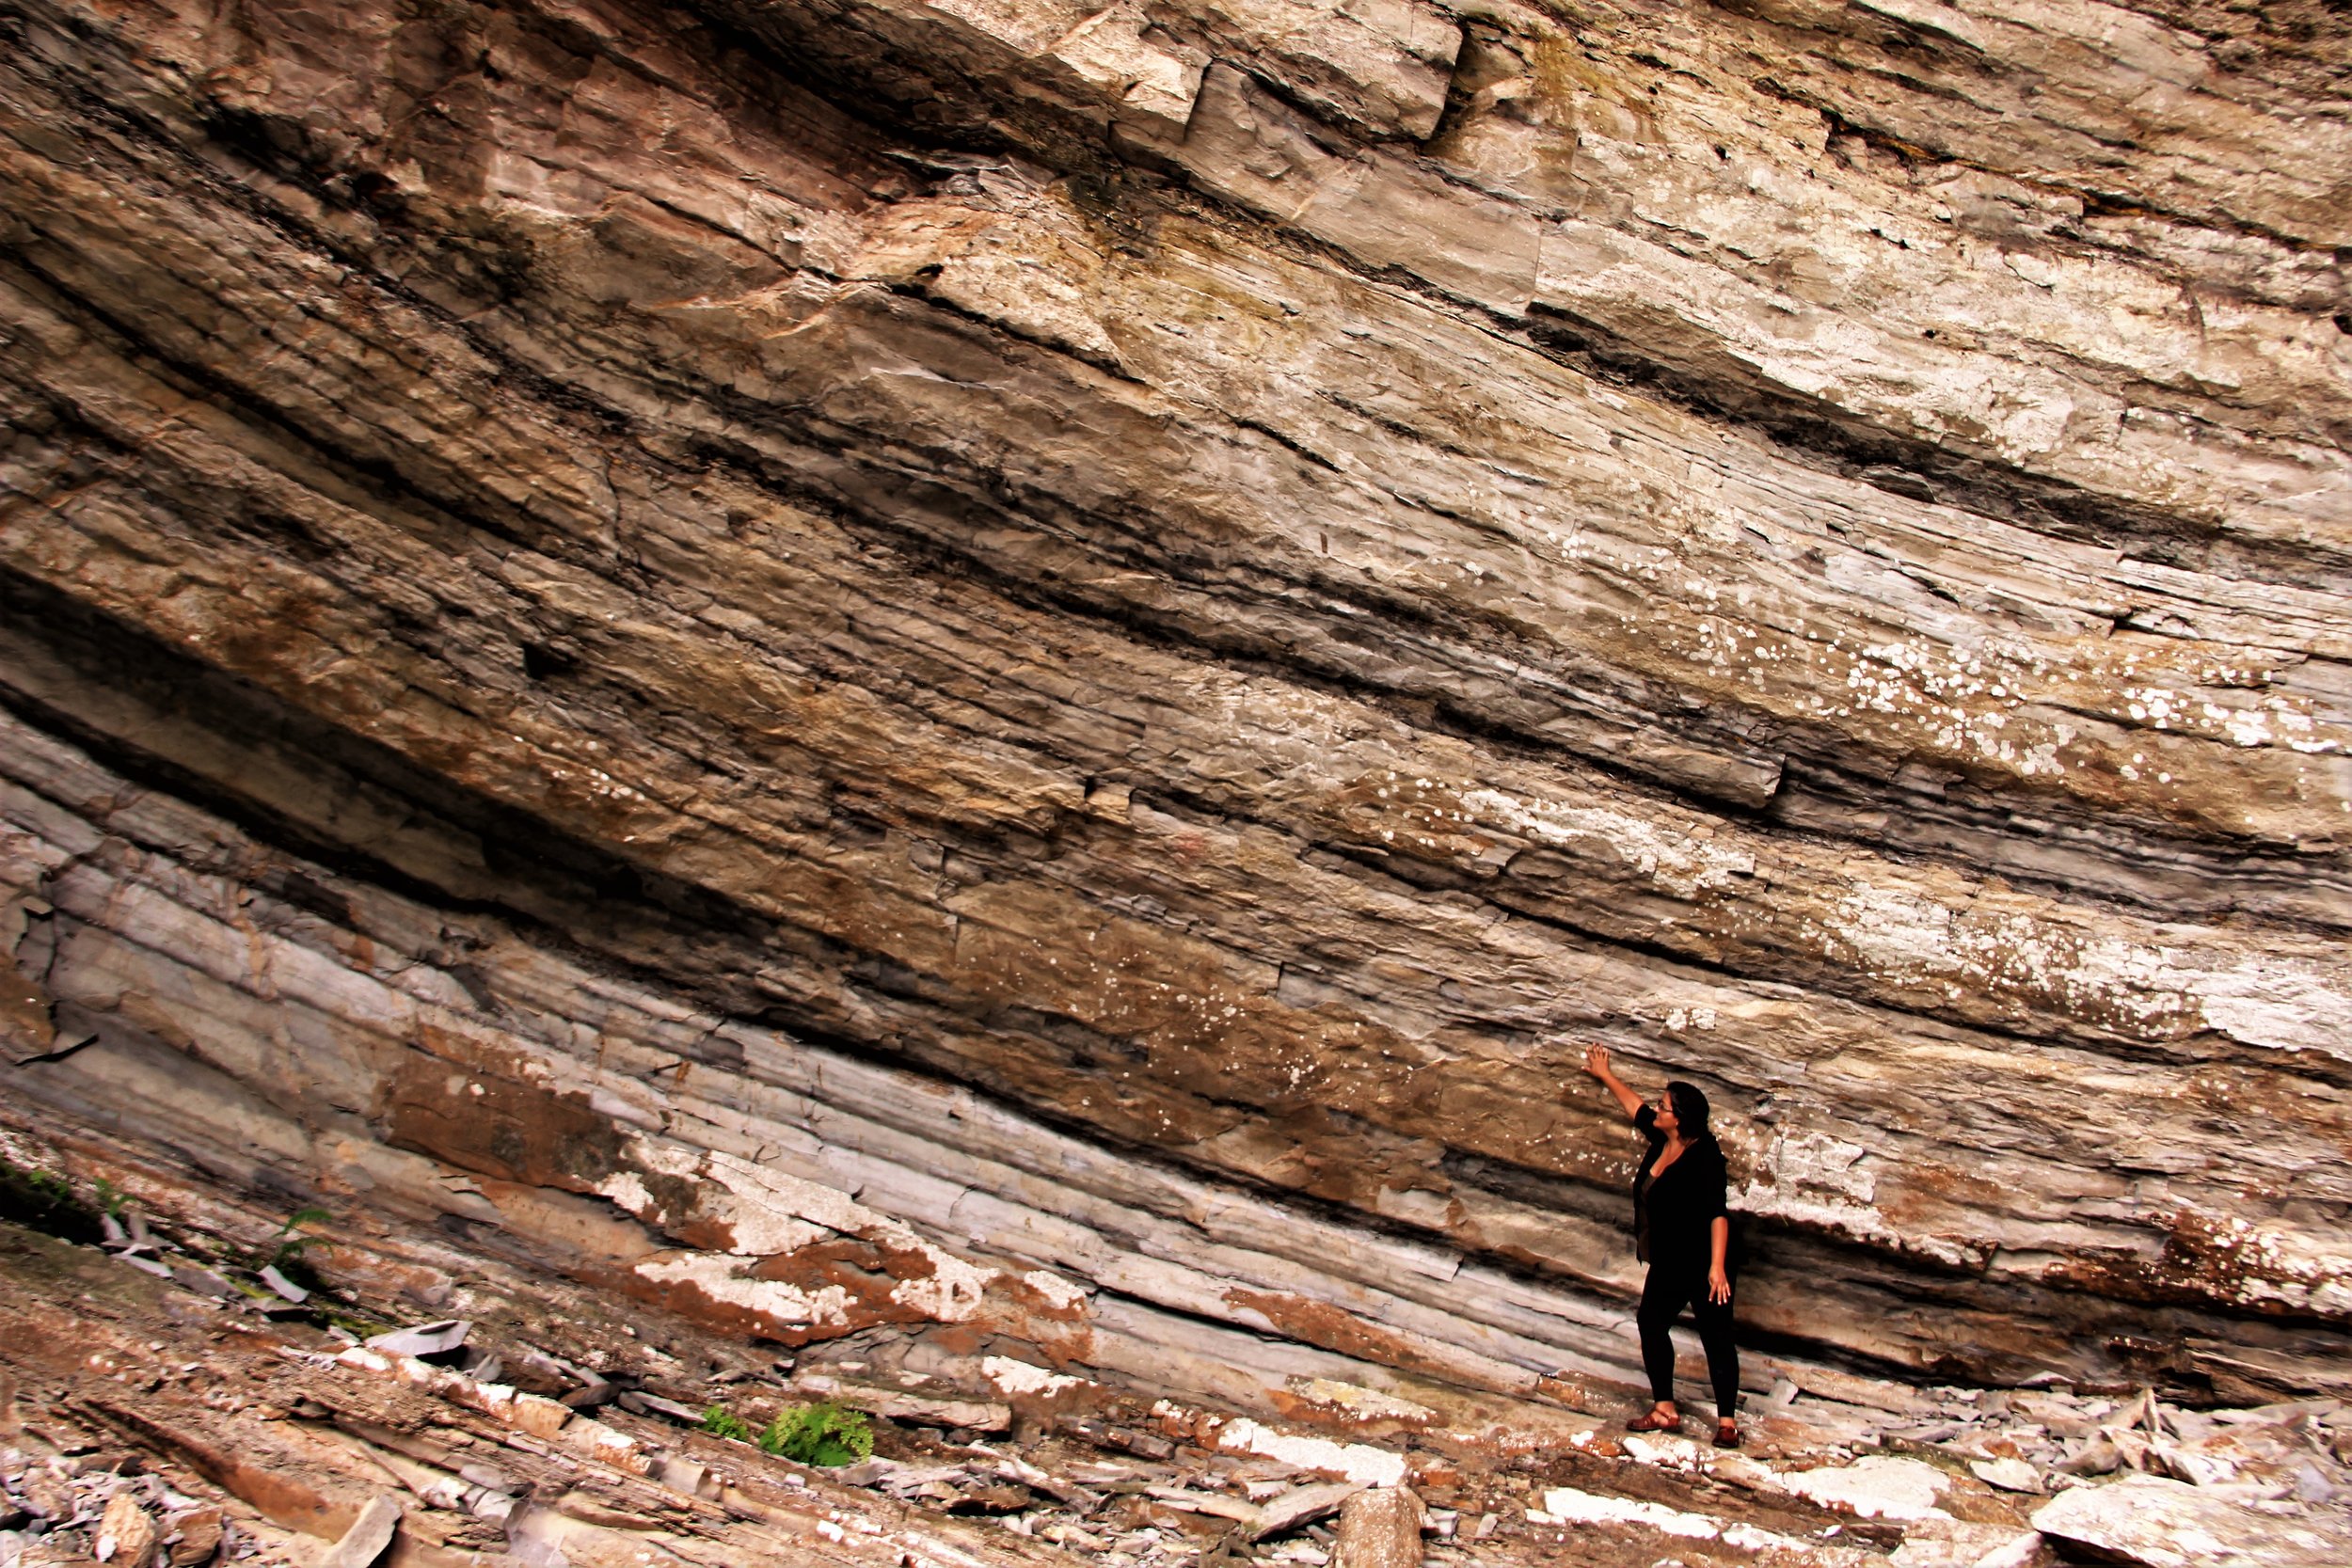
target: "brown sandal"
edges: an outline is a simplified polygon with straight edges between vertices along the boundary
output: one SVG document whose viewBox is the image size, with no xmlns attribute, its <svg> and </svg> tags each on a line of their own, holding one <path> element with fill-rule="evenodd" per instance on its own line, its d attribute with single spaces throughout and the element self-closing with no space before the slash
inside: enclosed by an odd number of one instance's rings
<svg viewBox="0 0 2352 1568">
<path fill-rule="evenodd" d="M 1628 1420 L 1625 1424 L 1626 1430 L 1636 1433 L 1679 1431 L 1682 1423 L 1679 1416 L 1668 1417 L 1654 1410 L 1644 1415 Z"/>
<path fill-rule="evenodd" d="M 1719 1449 L 1738 1449 L 1741 1445 L 1741 1436 L 1736 1426 L 1730 1423 L 1718 1423 L 1712 1445 Z"/>
</svg>

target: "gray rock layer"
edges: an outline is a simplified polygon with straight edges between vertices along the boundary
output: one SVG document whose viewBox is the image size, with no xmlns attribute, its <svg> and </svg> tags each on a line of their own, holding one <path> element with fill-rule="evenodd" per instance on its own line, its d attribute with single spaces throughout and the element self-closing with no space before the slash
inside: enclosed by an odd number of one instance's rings
<svg viewBox="0 0 2352 1568">
<path fill-rule="evenodd" d="M 2242 1397 L 2345 1384 L 2352 628 L 2352 155 L 2345 19 L 2321 7 L 1551 7 L 1214 0 L 1103 9 L 862 0 L 238 8 L 11 0 L 0 9 L 0 673 L 16 969 L 4 1011 L 25 1095 L 203 1155 L 221 1179 L 308 1189 L 420 1159 L 498 1184 L 465 1216 L 671 1304 L 796 1334 L 970 1308 L 1039 1335 L 1080 1295 L 1104 1364 L 1149 1379 L 1152 1344 L 1261 1342 L 1501 1385 L 1561 1366 L 1626 1376 L 1628 1141 L 1575 1067 L 1587 1039 L 1716 1098 L 1754 1254 L 1741 1318 L 1774 1348 L 1908 1376 L 2151 1381 Z M 632 1242 L 580 1243 L 577 1203 L 624 1211 Z M 824 1297 L 824 1248 L 856 1250 L 868 1286 Z"/>
</svg>

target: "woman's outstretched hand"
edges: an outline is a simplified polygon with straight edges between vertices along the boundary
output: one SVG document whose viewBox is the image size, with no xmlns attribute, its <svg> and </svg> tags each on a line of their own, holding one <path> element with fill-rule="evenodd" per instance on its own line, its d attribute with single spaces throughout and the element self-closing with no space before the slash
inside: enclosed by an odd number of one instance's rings
<svg viewBox="0 0 2352 1568">
<path fill-rule="evenodd" d="M 1583 1064 L 1587 1071 L 1602 1084 L 1629 1117 L 1637 1117 L 1642 1102 L 1639 1097 L 1616 1077 L 1612 1068 L 1609 1052 L 1605 1046 L 1595 1043 L 1587 1046 Z"/>
<path fill-rule="evenodd" d="M 1731 1299 L 1731 1285 L 1725 1270 L 1720 1265 L 1710 1266 L 1708 1280 L 1708 1299 L 1715 1304 L 1727 1305 Z"/>
</svg>

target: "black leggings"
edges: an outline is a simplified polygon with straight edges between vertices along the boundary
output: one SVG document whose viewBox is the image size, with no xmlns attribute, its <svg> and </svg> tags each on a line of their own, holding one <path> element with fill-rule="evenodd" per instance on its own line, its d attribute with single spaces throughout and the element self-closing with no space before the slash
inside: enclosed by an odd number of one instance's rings
<svg viewBox="0 0 2352 1568">
<path fill-rule="evenodd" d="M 1709 1370 L 1719 1418 L 1729 1418 L 1736 1408 L 1739 1382 L 1738 1355 L 1733 1338 L 1733 1308 L 1729 1303 L 1717 1305 L 1708 1299 L 1708 1271 L 1704 1263 L 1693 1269 L 1654 1262 L 1647 1273 L 1637 1317 L 1644 1365 L 1654 1399 L 1661 1403 L 1674 1401 L 1675 1354 L 1669 1331 L 1686 1306 L 1692 1307 Z"/>
</svg>

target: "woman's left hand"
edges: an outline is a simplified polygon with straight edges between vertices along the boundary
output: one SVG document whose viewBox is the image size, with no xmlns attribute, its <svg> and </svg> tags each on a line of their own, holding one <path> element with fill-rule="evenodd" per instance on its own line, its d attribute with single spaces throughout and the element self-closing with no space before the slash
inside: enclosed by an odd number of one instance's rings
<svg viewBox="0 0 2352 1568">
<path fill-rule="evenodd" d="M 1715 1304 L 1727 1305 L 1731 1299 L 1731 1286 L 1726 1272 L 1720 1267 L 1711 1267 L 1709 1273 L 1708 1289 L 1709 1300 Z"/>
</svg>

